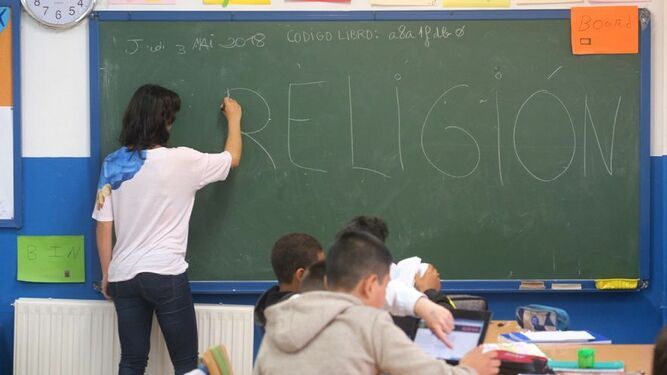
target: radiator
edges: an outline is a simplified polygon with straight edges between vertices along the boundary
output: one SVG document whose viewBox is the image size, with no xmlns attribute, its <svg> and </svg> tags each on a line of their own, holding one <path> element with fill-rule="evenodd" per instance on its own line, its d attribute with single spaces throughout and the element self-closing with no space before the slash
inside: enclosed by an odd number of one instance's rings
<svg viewBox="0 0 667 375">
<path fill-rule="evenodd" d="M 14 375 L 47 375 L 107 375 L 117 374 L 120 350 L 116 324 L 116 314 L 112 303 L 107 301 L 90 300 L 43 299 L 21 298 L 15 301 L 14 354 Z M 195 304 L 198 332 L 198 344 L 200 354 L 216 344 L 224 344 L 228 350 L 235 375 L 252 374 L 253 346 L 253 306 Z M 154 318 L 151 341 L 151 348 L 146 374 L 157 375 L 174 374 L 165 343 L 156 320 Z"/>
</svg>

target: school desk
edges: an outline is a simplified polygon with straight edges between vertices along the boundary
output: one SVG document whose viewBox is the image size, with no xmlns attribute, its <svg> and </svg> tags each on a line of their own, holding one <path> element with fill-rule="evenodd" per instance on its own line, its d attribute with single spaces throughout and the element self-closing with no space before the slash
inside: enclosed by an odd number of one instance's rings
<svg viewBox="0 0 667 375">
<path fill-rule="evenodd" d="M 625 361 L 625 371 L 629 373 L 643 373 L 647 375 L 651 375 L 651 370 L 654 345 L 648 344 L 635 345 L 619 344 L 598 344 L 592 345 L 570 344 L 543 344 L 538 346 L 550 358 L 556 360 L 565 360 L 572 361 L 577 359 L 577 353 L 578 349 L 584 346 L 594 348 L 596 352 L 595 357 L 596 361 Z M 498 342 L 498 334 L 507 333 L 521 329 L 515 321 L 492 321 L 489 326 L 486 338 L 485 343 L 491 343 Z"/>
<path fill-rule="evenodd" d="M 641 373 L 650 375 L 651 371 L 654 345 L 650 344 L 635 344 L 631 345 L 621 344 L 599 344 L 595 345 L 588 345 L 586 346 L 595 349 L 595 361 L 623 361 L 625 364 L 625 369 L 626 373 Z M 544 344 L 539 346 L 542 351 L 550 358 L 556 360 L 565 360 L 572 361 L 577 359 L 577 353 L 578 349 L 586 345 L 572 344 Z"/>
</svg>

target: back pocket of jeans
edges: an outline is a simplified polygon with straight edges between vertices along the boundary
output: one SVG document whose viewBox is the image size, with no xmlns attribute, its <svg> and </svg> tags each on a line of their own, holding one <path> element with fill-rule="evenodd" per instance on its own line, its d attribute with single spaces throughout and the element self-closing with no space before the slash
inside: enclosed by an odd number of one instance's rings
<svg viewBox="0 0 667 375">
<path fill-rule="evenodd" d="M 137 280 L 143 296 L 146 300 L 155 304 L 162 304 L 170 302 L 175 298 L 174 277 L 173 275 L 162 275 L 151 273 L 142 273 L 137 276 Z"/>
</svg>

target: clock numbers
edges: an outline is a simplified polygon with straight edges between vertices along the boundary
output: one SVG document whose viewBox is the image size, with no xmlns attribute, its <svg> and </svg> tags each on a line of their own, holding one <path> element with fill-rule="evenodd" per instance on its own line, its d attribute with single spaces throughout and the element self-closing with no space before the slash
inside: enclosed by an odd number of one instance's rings
<svg viewBox="0 0 667 375">
<path fill-rule="evenodd" d="M 95 0 L 22 0 L 24 7 L 30 15 L 43 24 L 54 27 L 67 27 L 75 24 L 86 16 L 94 7 Z"/>
</svg>

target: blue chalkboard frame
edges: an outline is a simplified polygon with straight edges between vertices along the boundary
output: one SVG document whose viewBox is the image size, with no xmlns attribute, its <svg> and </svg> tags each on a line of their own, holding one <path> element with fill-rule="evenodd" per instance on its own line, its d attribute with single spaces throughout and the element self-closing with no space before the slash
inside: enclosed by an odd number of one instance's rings
<svg viewBox="0 0 667 375">
<path fill-rule="evenodd" d="M 0 7 L 6 7 L 10 8 L 10 14 L 12 25 L 12 95 L 13 101 L 12 105 L 13 111 L 13 186 L 14 190 L 13 199 L 13 205 L 14 215 L 12 219 L 0 219 L 0 228 L 4 227 L 11 228 L 20 228 L 22 224 L 22 164 L 21 141 L 21 129 L 20 122 L 21 118 L 20 71 L 20 23 L 21 5 L 19 0 L 0 0 Z"/>
<path fill-rule="evenodd" d="M 438 11 L 427 10 L 423 11 L 256 11 L 239 12 L 219 11 L 104 11 L 92 13 L 89 30 L 90 55 L 91 141 L 91 172 L 99 169 L 100 153 L 100 112 L 99 59 L 99 27 L 101 22 L 110 21 L 321 21 L 390 20 L 542 20 L 570 18 L 570 10 L 528 10 Z M 651 236 L 651 189 L 650 144 L 651 22 L 648 10 L 640 9 L 640 58 L 641 62 L 640 87 L 640 270 L 637 290 L 646 288 L 650 282 Z M 450 292 L 550 292 L 559 293 L 582 292 L 600 292 L 595 285 L 595 280 L 567 280 L 543 279 L 544 288 L 534 289 L 521 289 L 522 280 L 447 280 L 442 282 L 443 288 Z M 198 281 L 190 283 L 194 294 L 258 294 L 275 285 L 275 281 Z M 553 289 L 552 284 L 562 284 L 579 285 L 577 289 Z M 92 180 L 91 187 L 96 186 L 96 180 Z"/>
</svg>

